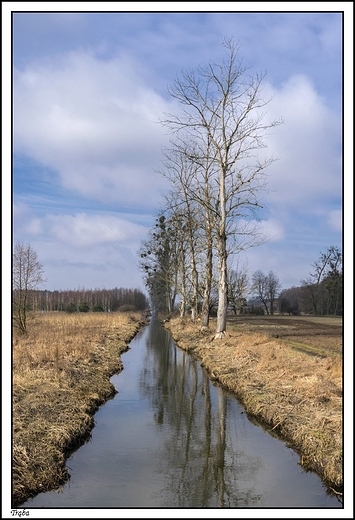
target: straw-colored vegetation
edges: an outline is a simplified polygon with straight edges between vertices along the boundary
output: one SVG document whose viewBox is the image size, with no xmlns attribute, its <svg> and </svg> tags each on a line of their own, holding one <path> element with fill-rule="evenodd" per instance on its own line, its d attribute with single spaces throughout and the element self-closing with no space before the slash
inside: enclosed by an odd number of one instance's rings
<svg viewBox="0 0 355 520">
<path fill-rule="evenodd" d="M 14 330 L 13 345 L 13 503 L 14 507 L 40 492 L 52 489 L 62 484 L 69 477 L 64 463 L 69 454 L 89 438 L 94 422 L 93 415 L 97 408 L 117 392 L 109 380 L 110 376 L 122 369 L 120 354 L 127 349 L 127 345 L 145 320 L 139 313 L 87 313 L 69 314 L 52 312 L 39 315 L 30 323 L 28 336 L 18 335 Z"/>
<path fill-rule="evenodd" d="M 300 453 L 300 462 L 305 468 L 315 470 L 336 493 L 342 493 L 342 318 L 244 317 L 229 320 L 227 336 L 220 340 L 213 340 L 213 334 L 203 333 L 192 322 L 173 319 L 167 324 L 179 346 L 198 356 L 211 377 L 235 393 L 243 403 L 248 414 L 263 422 L 269 430 L 281 436 Z M 13 507 L 18 506 L 31 496 L 61 486 L 69 477 L 65 465 L 66 457 L 88 439 L 94 423 L 93 415 L 99 406 L 116 393 L 108 378 L 122 369 L 120 354 L 127 349 L 127 344 L 145 321 L 139 313 L 87 313 L 69 314 L 52 312 L 39 315 L 29 326 L 28 336 L 14 334 L 13 357 Z"/>
<path fill-rule="evenodd" d="M 236 394 L 250 416 L 258 419 L 271 432 L 277 434 L 300 453 L 300 465 L 318 473 L 326 484 L 341 496 L 343 484 L 342 460 L 342 318 L 271 317 L 238 316 L 230 319 L 226 336 L 220 340 L 213 340 L 213 324 L 211 334 L 201 332 L 196 324 L 176 318 L 167 323 L 177 344 L 200 358 L 211 377 Z"/>
</svg>

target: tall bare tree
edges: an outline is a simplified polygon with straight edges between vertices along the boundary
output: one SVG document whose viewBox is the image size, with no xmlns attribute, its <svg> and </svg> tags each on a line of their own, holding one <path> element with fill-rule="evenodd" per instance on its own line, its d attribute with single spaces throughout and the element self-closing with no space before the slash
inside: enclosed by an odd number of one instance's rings
<svg viewBox="0 0 355 520">
<path fill-rule="evenodd" d="M 260 270 L 253 273 L 252 278 L 251 288 L 255 295 L 263 304 L 267 314 L 269 314 L 268 299 L 268 289 L 267 276 Z"/>
<path fill-rule="evenodd" d="M 192 292 L 188 302 L 191 310 L 191 317 L 194 322 L 197 317 L 199 293 L 199 274 L 197 264 L 198 249 L 201 247 L 200 244 L 199 228 L 201 227 L 201 221 L 196 199 L 194 195 L 197 181 L 196 165 L 189 158 L 185 148 L 176 145 L 164 153 L 166 158 L 164 162 L 164 169 L 160 173 L 168 179 L 173 186 L 173 190 L 165 197 L 167 206 L 174 216 L 174 223 L 180 223 L 180 238 L 186 242 L 184 249 L 185 256 L 190 263 L 189 268 L 184 269 L 184 276 L 191 279 Z M 182 304 L 187 303 L 186 298 L 186 291 L 182 296 Z M 182 280 L 183 288 L 185 288 L 185 280 Z"/>
<path fill-rule="evenodd" d="M 34 291 L 45 281 L 43 277 L 44 272 L 42 263 L 39 260 L 36 252 L 29 244 L 25 244 L 20 242 L 15 243 L 13 255 L 13 262 L 12 266 L 13 270 L 12 284 L 13 288 L 13 319 L 16 326 L 22 334 L 26 334 L 27 330 L 27 319 L 30 308 L 30 299 Z"/>
<path fill-rule="evenodd" d="M 247 269 L 243 266 L 236 265 L 238 266 L 234 269 L 228 269 L 228 301 L 229 305 L 233 308 L 234 314 L 244 306 L 246 302 L 246 298 L 248 289 L 248 278 Z"/>
<path fill-rule="evenodd" d="M 254 293 L 263 304 L 265 308 L 267 314 L 273 315 L 275 310 L 275 302 L 281 288 L 281 284 L 276 274 L 272 271 L 265 275 L 260 269 L 253 274 L 252 279 L 252 285 L 251 287 Z"/>
<path fill-rule="evenodd" d="M 201 317 L 201 329 L 207 329 L 209 325 L 209 319 L 211 304 L 211 291 L 213 275 L 213 259 L 214 235 L 218 214 L 217 210 L 218 190 L 213 180 L 215 173 L 215 159 L 208 135 L 206 144 L 202 139 L 198 142 L 179 138 L 172 142 L 172 148 L 165 151 L 167 159 L 163 175 L 168 178 L 176 189 L 177 197 L 180 197 L 180 203 L 176 201 L 176 205 L 184 204 L 185 218 L 187 222 L 186 229 L 189 235 L 192 279 L 194 291 L 192 300 L 192 319 L 197 315 L 197 306 L 198 300 L 202 300 Z M 198 260 L 200 264 L 199 272 L 197 266 Z"/>
<path fill-rule="evenodd" d="M 256 218 L 255 208 L 260 207 L 260 192 L 265 186 L 265 169 L 273 162 L 273 158 L 259 160 L 254 151 L 266 147 L 263 139 L 268 129 L 277 125 L 280 121 L 265 122 L 263 111 L 268 102 L 261 98 L 261 87 L 265 74 L 248 75 L 247 70 L 238 58 L 239 49 L 232 39 L 225 39 L 223 44 L 227 52 L 227 59 L 221 64 L 211 62 L 205 67 L 198 67 L 196 71 L 182 71 L 168 91 L 183 107 L 182 113 L 168 116 L 162 123 L 177 133 L 184 133 L 184 142 L 188 140 L 204 146 L 204 152 L 215 165 L 213 181 L 218 187 L 218 197 L 215 209 L 216 213 L 215 237 L 218 260 L 218 304 L 216 332 L 215 337 L 220 339 L 225 334 L 227 315 L 227 266 L 228 254 L 227 241 L 229 236 L 235 237 L 237 249 L 255 245 L 259 240 L 255 226 L 249 227 L 246 223 Z"/>
<path fill-rule="evenodd" d="M 267 276 L 268 293 L 269 297 L 270 309 L 270 314 L 274 316 L 275 307 L 275 303 L 281 289 L 281 283 L 279 279 L 276 274 L 272 271 L 270 271 Z"/>
</svg>

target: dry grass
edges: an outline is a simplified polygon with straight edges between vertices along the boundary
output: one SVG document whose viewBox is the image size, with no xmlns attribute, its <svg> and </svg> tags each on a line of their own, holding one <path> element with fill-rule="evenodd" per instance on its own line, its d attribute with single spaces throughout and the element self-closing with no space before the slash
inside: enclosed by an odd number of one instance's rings
<svg viewBox="0 0 355 520">
<path fill-rule="evenodd" d="M 180 347 L 193 353 L 201 359 L 202 364 L 209 372 L 211 377 L 236 394 L 243 404 L 248 414 L 258 419 L 271 432 L 278 434 L 300 453 L 300 462 L 305 468 L 317 472 L 328 486 L 340 494 L 343 486 L 342 465 L 342 335 L 341 320 L 333 323 L 291 317 L 287 320 L 266 317 L 255 319 L 239 318 L 231 320 L 228 326 L 228 334 L 222 340 L 212 340 L 214 335 L 200 332 L 197 325 L 187 321 L 182 323 L 180 319 L 173 319 L 167 324 L 174 338 Z"/>
<path fill-rule="evenodd" d="M 13 508 L 40 492 L 55 488 L 67 480 L 68 476 L 65 466 L 65 460 L 69 454 L 87 439 L 94 424 L 93 415 L 98 406 L 114 395 L 115 390 L 108 377 L 122 369 L 120 353 L 127 349 L 127 345 L 144 321 L 140 313 L 113 313 L 67 314 L 54 312 L 40 315 L 31 323 L 28 336 L 18 336 L 14 331 L 13 344 Z"/>
</svg>

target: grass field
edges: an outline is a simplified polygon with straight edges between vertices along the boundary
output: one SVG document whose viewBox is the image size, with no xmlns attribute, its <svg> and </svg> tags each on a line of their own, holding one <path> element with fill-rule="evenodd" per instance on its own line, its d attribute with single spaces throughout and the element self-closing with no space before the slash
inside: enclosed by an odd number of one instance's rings
<svg viewBox="0 0 355 520">
<path fill-rule="evenodd" d="M 238 397 L 251 417 L 258 419 L 270 433 L 276 433 L 300 453 L 300 464 L 305 468 L 317 472 L 332 491 L 341 496 L 343 483 L 342 466 L 343 461 L 342 442 L 342 403 L 343 399 L 342 382 L 342 319 L 284 316 L 229 316 L 225 338 L 214 340 L 214 319 L 210 327 L 210 332 L 200 331 L 198 324 L 194 324 L 189 320 L 171 319 L 167 324 L 177 344 L 200 358 L 210 377 L 224 386 Z"/>
<path fill-rule="evenodd" d="M 322 318 L 278 316 L 253 317 L 231 316 L 228 321 L 228 332 L 222 340 L 213 340 L 214 323 L 212 319 L 210 332 L 201 332 L 198 325 L 187 320 L 173 319 L 167 324 L 179 346 L 198 356 L 212 378 L 236 394 L 243 403 L 248 414 L 262 422 L 270 432 L 278 434 L 299 451 L 301 465 L 317 472 L 335 493 L 342 494 L 342 318 Z M 13 508 L 40 492 L 56 488 L 65 482 L 68 476 L 64 460 L 88 438 L 94 423 L 93 416 L 98 406 L 107 400 L 115 391 L 108 378 L 123 369 L 119 354 L 126 350 L 128 343 L 145 321 L 140 314 L 110 313 L 87 313 L 70 314 L 53 312 L 39 315 L 30 323 L 28 336 L 13 334 Z"/>
<path fill-rule="evenodd" d="M 40 492 L 56 488 L 67 480 L 68 474 L 65 465 L 66 458 L 88 438 L 94 425 L 93 415 L 98 407 L 116 392 L 109 380 L 110 376 L 122 369 L 120 356 L 144 321 L 139 313 L 86 313 L 71 314 L 52 312 L 38 315 L 29 324 L 29 333 L 25 336 L 14 333 L 13 338 L 13 471 L 12 478 L 13 490 L 12 499 L 14 507 Z"/>
</svg>

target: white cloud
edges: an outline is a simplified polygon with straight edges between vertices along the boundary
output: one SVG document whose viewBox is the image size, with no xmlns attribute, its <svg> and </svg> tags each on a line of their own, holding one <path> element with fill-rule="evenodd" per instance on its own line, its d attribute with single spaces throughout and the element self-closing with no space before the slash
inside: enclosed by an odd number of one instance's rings
<svg viewBox="0 0 355 520">
<path fill-rule="evenodd" d="M 283 239 L 285 234 L 284 229 L 281 222 L 272 218 L 267 220 L 262 220 L 259 224 L 259 228 L 261 232 L 273 242 L 275 241 L 279 241 Z"/>
<path fill-rule="evenodd" d="M 328 199 L 337 197 L 340 202 L 341 192 L 341 122 L 331 111 L 320 97 L 307 77 L 298 75 L 292 77 L 278 90 L 268 87 L 266 97 L 270 94 L 274 97 L 268 108 L 268 119 L 283 117 L 284 124 L 274 129 L 272 135 L 267 139 L 268 148 L 267 153 L 279 158 L 267 171 L 269 181 L 267 187 L 271 190 L 266 199 L 282 207 L 287 206 L 290 211 L 294 208 L 304 206 L 305 211 L 310 211 L 319 204 L 324 205 Z"/>
<path fill-rule="evenodd" d="M 146 206 L 150 196 L 154 196 L 163 179 L 153 171 L 157 168 L 164 139 L 163 129 L 157 122 L 167 108 L 166 102 L 141 82 L 139 75 L 139 66 L 121 56 L 110 60 L 99 60 L 93 53 L 73 52 L 62 56 L 61 60 L 32 63 L 23 71 L 15 71 L 14 92 L 14 140 L 15 152 L 25 153 L 44 165 L 60 173 L 62 185 L 86 197 L 101 201 L 116 201 L 136 204 L 141 200 Z"/>
<path fill-rule="evenodd" d="M 28 205 L 23 203 L 13 204 L 13 218 L 16 219 L 26 219 L 28 214 L 31 212 L 31 211 Z"/>
<path fill-rule="evenodd" d="M 50 233 L 55 240 L 78 248 L 83 247 L 94 246 L 105 243 L 113 243 L 117 244 L 134 242 L 146 234 L 146 229 L 142 226 L 133 223 L 113 216 L 101 215 L 88 215 L 84 213 L 80 213 L 75 215 L 48 215 L 46 219 L 46 224 Z"/>
<path fill-rule="evenodd" d="M 342 230 L 342 211 L 340 210 L 332 210 L 328 215 L 328 221 L 329 225 L 333 230 L 341 232 Z"/>
<path fill-rule="evenodd" d="M 48 213 L 41 218 L 35 215 L 35 208 L 32 209 L 24 204 L 14 204 L 14 223 L 19 239 L 23 241 L 41 240 L 52 244 L 51 250 L 62 250 L 64 244 L 79 250 L 83 248 L 97 246 L 101 244 L 115 244 L 129 248 L 137 248 L 137 244 L 147 235 L 147 228 L 143 225 L 134 222 L 135 215 L 130 215 L 131 221 L 126 216 L 122 217 L 105 213 L 87 213 L 83 212 L 74 214 L 54 214 Z"/>
<path fill-rule="evenodd" d="M 143 287 L 142 277 L 138 268 L 139 258 L 137 253 L 141 242 L 147 235 L 147 228 L 124 218 L 109 214 L 79 213 L 72 215 L 48 214 L 41 218 L 34 216 L 34 211 L 22 204 L 18 204 L 14 207 L 16 234 L 18 240 L 28 243 L 35 249 L 44 267 L 46 282 L 45 287 L 49 290 L 84 287 L 90 288 L 99 287 Z"/>
<path fill-rule="evenodd" d="M 32 218 L 25 226 L 26 231 L 30 234 L 37 235 L 41 234 L 41 233 L 43 229 L 41 220 L 38 218 Z"/>
<path fill-rule="evenodd" d="M 171 110 L 165 100 L 151 89 L 145 86 L 139 73 L 140 63 L 122 55 L 108 60 L 99 59 L 94 52 L 77 51 L 62 55 L 60 60 L 33 63 L 23 71 L 15 71 L 15 86 L 14 135 L 15 151 L 21 151 L 58 172 L 63 186 L 84 197 L 104 203 L 118 202 L 147 208 L 157 196 L 164 181 L 157 171 L 161 157 L 161 149 L 167 138 L 157 120 Z M 302 204 L 311 204 L 338 193 L 340 198 L 339 180 L 341 173 L 340 159 L 341 149 L 341 123 L 326 105 L 307 76 L 297 75 L 292 77 L 278 89 L 266 84 L 265 97 L 272 94 L 275 99 L 266 107 L 268 119 L 283 117 L 284 125 L 275 129 L 266 141 L 269 147 L 266 152 L 280 158 L 267 171 L 270 192 L 268 198 L 271 202 L 292 207 Z"/>
</svg>

